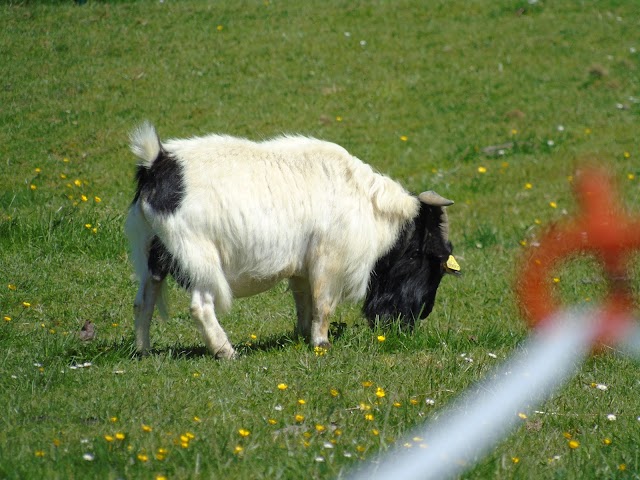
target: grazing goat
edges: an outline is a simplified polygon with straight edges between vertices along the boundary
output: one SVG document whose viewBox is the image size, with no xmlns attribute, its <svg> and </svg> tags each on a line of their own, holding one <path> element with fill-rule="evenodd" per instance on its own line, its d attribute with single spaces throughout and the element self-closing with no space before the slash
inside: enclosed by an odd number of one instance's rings
<svg viewBox="0 0 640 480">
<path fill-rule="evenodd" d="M 364 313 L 371 323 L 400 317 L 410 325 L 431 312 L 439 283 L 444 273 L 458 273 L 459 268 L 451 254 L 447 217 L 443 207 L 454 203 L 431 191 L 413 197 L 396 182 L 376 172 L 336 144 L 300 136 L 282 137 L 258 143 L 238 138 L 217 135 L 160 142 L 154 127 L 146 122 L 131 134 L 131 149 L 138 158 L 137 189 L 124 227 L 131 246 L 132 259 L 140 284 L 134 304 L 137 349 L 144 354 L 150 347 L 149 329 L 154 306 L 166 317 L 163 284 L 169 273 L 192 294 L 190 312 L 199 327 L 209 350 L 218 358 L 234 357 L 234 350 L 215 315 L 230 309 L 233 297 L 251 296 L 266 290 L 288 278 L 297 311 L 297 331 L 314 346 L 328 347 L 329 317 L 341 300 L 364 300 Z"/>
</svg>

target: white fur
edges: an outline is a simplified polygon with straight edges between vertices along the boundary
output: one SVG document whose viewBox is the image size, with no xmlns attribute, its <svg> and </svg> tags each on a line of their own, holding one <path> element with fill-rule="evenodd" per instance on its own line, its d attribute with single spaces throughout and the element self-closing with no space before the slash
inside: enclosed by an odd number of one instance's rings
<svg viewBox="0 0 640 480">
<path fill-rule="evenodd" d="M 151 237 L 157 235 L 192 281 L 192 312 L 214 354 L 226 358 L 234 353 L 215 316 L 215 310 L 225 312 L 231 307 L 233 297 L 249 296 L 267 290 L 282 279 L 290 279 L 298 311 L 298 330 L 316 345 L 327 343 L 328 317 L 340 300 L 360 300 L 365 294 L 370 273 L 378 259 L 390 249 L 405 224 L 417 214 L 420 200 L 409 194 L 396 182 L 380 174 L 336 144 L 304 137 L 282 137 L 259 143 L 227 136 L 212 135 L 198 138 L 168 140 L 161 146 L 183 166 L 186 197 L 174 214 L 158 214 L 142 197 L 131 208 L 127 224 L 127 233 L 132 244 L 132 256 L 142 286 L 135 304 L 137 318 L 158 295 L 145 299 L 146 259 Z M 151 165 L 160 148 L 155 130 L 147 123 L 132 134 L 132 150 L 145 165 Z M 137 323 L 138 347 L 143 350 L 149 347 L 147 322 Z"/>
</svg>

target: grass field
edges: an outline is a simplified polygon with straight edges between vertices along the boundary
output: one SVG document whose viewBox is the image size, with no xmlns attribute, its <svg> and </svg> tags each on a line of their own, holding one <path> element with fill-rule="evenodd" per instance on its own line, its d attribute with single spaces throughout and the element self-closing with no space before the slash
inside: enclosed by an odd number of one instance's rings
<svg viewBox="0 0 640 480">
<path fill-rule="evenodd" d="M 546 226 L 576 212 L 571 186 L 577 165 L 597 158 L 616 179 L 622 204 L 630 213 L 640 213 L 640 10 L 633 0 L 485 0 L 280 2 L 276 1 L 212 2 L 166 0 L 130 2 L 4 2 L 0 7 L 0 163 L 0 478 L 170 478 L 342 478 L 401 442 L 408 430 L 432 417 L 508 358 L 528 335 L 513 293 L 520 257 Z M 284 284 L 258 297 L 238 301 L 221 323 L 242 355 L 234 362 L 217 362 L 207 354 L 188 315 L 188 294 L 171 285 L 172 320 L 152 325 L 153 356 L 134 356 L 132 304 L 136 288 L 121 227 L 133 194 L 134 159 L 128 150 L 128 133 L 145 118 L 155 123 L 162 138 L 219 132 L 260 139 L 290 131 L 334 141 L 415 192 L 432 189 L 457 202 L 449 210 L 452 242 L 465 276 L 444 278 L 432 315 L 413 333 L 370 331 L 357 305 L 343 305 L 335 315 L 333 348 L 321 357 L 293 337 L 294 304 Z M 528 412 L 520 427 L 463 476 L 467 478 L 638 478 L 640 470 L 640 379 L 637 359 L 617 354 L 613 348 L 586 361 L 575 377 L 546 403 Z M 555 288 L 565 303 L 595 303 L 606 291 L 598 266 L 584 258 L 559 269 Z M 87 319 L 96 324 L 96 340 L 82 343 L 76 334 Z M 636 267 L 632 287 L 638 291 L 640 272 Z"/>
</svg>

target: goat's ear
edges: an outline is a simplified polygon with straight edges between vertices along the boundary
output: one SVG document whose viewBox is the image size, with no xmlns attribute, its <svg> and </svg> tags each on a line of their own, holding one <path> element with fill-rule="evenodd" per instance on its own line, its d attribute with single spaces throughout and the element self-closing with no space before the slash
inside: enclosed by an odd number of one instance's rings
<svg viewBox="0 0 640 480">
<path fill-rule="evenodd" d="M 418 195 L 418 199 L 423 203 L 427 205 L 441 207 L 453 205 L 454 203 L 453 201 L 445 198 L 433 191 L 427 191 Z"/>
</svg>

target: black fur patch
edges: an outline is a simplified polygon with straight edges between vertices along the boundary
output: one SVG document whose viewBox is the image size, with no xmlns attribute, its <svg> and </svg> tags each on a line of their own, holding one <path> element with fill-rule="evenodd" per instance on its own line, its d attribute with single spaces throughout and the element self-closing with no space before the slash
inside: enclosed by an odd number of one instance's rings
<svg viewBox="0 0 640 480">
<path fill-rule="evenodd" d="M 179 208 L 185 196 L 184 189 L 184 175 L 182 166 L 172 157 L 165 151 L 161 148 L 157 158 L 153 162 L 150 168 L 143 166 L 139 166 L 136 173 L 137 187 L 133 202 L 135 203 L 140 198 L 151 206 L 155 211 L 165 214 L 170 214 Z"/>
<path fill-rule="evenodd" d="M 148 268 L 151 273 L 155 281 L 162 281 L 170 273 L 179 285 L 188 290 L 191 283 L 189 279 L 180 268 L 177 262 L 157 236 L 152 239 L 148 259 Z"/>
<path fill-rule="evenodd" d="M 407 225 L 390 251 L 379 259 L 371 273 L 367 293 L 363 307 L 363 312 L 372 327 L 377 321 L 386 324 L 399 318 L 403 325 L 413 328 L 416 320 L 426 318 L 433 309 L 437 289 L 444 274 L 443 264 L 452 252 L 452 244 L 443 238 L 440 227 L 443 213 L 442 208 L 431 206 L 421 203 L 419 214 Z"/>
</svg>

